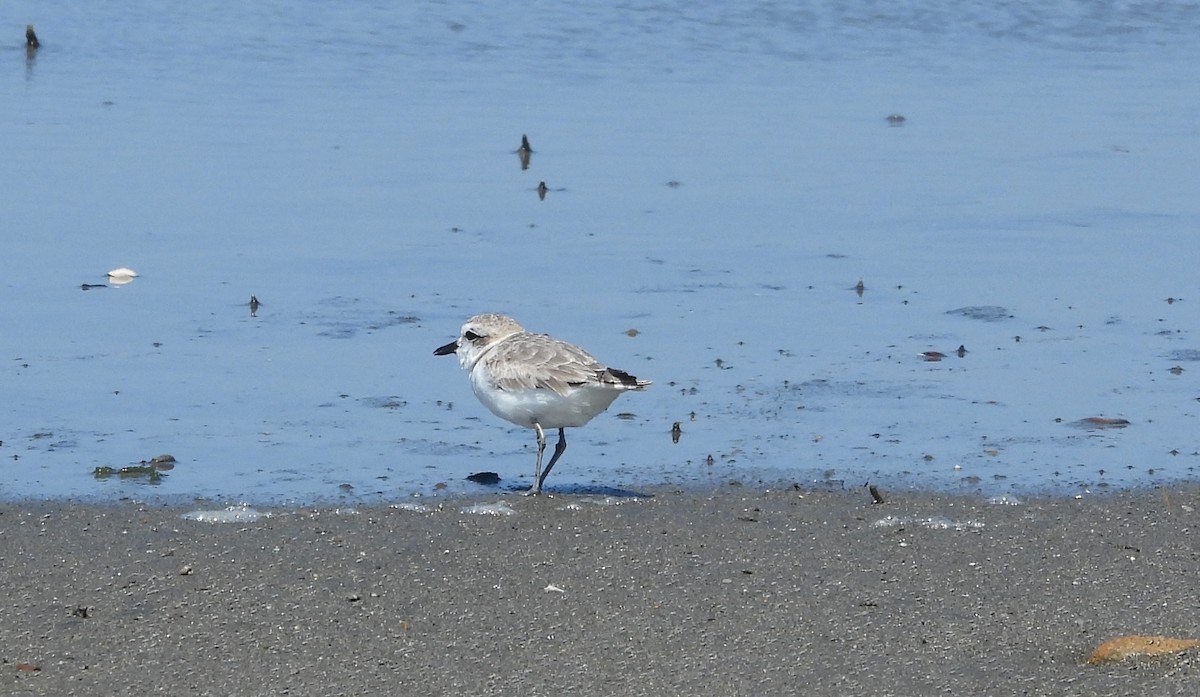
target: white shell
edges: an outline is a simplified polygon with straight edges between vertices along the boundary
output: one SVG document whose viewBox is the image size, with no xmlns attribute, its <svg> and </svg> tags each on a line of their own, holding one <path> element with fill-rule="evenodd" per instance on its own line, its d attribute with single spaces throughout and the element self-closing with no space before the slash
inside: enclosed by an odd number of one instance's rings
<svg viewBox="0 0 1200 697">
<path fill-rule="evenodd" d="M 114 285 L 122 285 L 130 283 L 139 275 L 131 269 L 123 267 L 109 271 L 107 275 L 110 282 Z"/>
</svg>

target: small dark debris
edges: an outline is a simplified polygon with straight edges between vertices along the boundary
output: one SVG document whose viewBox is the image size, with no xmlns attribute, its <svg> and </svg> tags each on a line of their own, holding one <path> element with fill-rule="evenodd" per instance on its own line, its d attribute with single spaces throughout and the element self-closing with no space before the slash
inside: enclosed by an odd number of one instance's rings
<svg viewBox="0 0 1200 697">
<path fill-rule="evenodd" d="M 523 133 L 520 147 L 516 150 L 516 154 L 518 155 L 522 171 L 526 170 L 529 168 L 533 151 L 528 140 L 527 136 Z"/>
<path fill-rule="evenodd" d="M 957 315 L 970 319 L 988 322 L 997 322 L 1012 319 L 1013 316 L 1008 309 L 1001 306 L 968 306 L 945 311 L 949 315 Z"/>
<path fill-rule="evenodd" d="M 1078 428 L 1091 429 L 1113 429 L 1124 428 L 1132 424 L 1129 420 L 1121 418 L 1110 418 L 1109 417 L 1087 417 L 1078 421 L 1068 424 Z"/>
<path fill-rule="evenodd" d="M 496 472 L 488 472 L 479 472 L 468 475 L 466 479 L 474 483 L 486 486 L 496 486 L 501 480 L 500 476 Z"/>
</svg>

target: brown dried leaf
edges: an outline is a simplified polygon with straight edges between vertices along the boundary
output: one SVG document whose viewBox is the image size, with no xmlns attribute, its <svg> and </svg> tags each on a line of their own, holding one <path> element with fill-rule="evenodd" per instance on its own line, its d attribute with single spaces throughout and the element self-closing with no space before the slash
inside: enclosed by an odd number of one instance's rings
<svg viewBox="0 0 1200 697">
<path fill-rule="evenodd" d="M 1131 424 L 1128 420 L 1120 418 L 1092 417 L 1086 417 L 1080 421 L 1085 425 L 1101 428 L 1123 428 Z"/>
<path fill-rule="evenodd" d="M 1112 639 L 1100 645 L 1089 658 L 1088 663 L 1093 665 L 1106 662 L 1115 662 L 1138 656 L 1155 656 L 1178 653 L 1193 648 L 1200 647 L 1200 640 L 1184 639 L 1161 636 L 1128 635 Z"/>
</svg>

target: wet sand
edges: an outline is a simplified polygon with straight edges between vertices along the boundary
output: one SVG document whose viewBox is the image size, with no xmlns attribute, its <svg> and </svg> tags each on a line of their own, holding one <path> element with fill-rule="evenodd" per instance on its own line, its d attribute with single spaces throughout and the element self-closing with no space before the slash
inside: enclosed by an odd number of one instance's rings
<svg viewBox="0 0 1200 697">
<path fill-rule="evenodd" d="M 868 492 L 757 491 L 730 485 L 709 493 L 656 491 L 654 497 L 605 506 L 587 496 L 503 497 L 517 512 L 506 517 L 465 514 L 459 499 L 426 513 L 388 508 L 275 510 L 272 517 L 251 523 L 211 524 L 180 519 L 186 508 L 141 504 L 6 503 L 0 506 L 0 604 L 0 692 L 7 695 L 192 694 L 235 695 L 431 694 L 860 695 L 1010 694 L 1038 695 L 1197 694 L 1200 674 L 1196 653 L 1096 666 L 1085 663 L 1092 648 L 1122 634 L 1200 635 L 1200 605 L 1196 591 L 1200 554 L 1193 539 L 1200 489 L 1192 486 L 1074 499 L 1041 499 L 1008 506 L 952 495 L 884 491 L 888 503 L 873 506 Z M 907 522 L 877 525 L 887 515 Z"/>
</svg>

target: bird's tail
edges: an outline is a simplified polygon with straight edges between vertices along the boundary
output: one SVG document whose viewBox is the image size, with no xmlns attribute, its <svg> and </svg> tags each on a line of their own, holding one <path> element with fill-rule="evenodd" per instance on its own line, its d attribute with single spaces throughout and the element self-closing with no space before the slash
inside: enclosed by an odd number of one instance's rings
<svg viewBox="0 0 1200 697">
<path fill-rule="evenodd" d="M 618 369 L 608 368 L 604 377 L 609 378 L 606 382 L 621 386 L 627 389 L 638 390 L 642 389 L 651 384 L 651 380 L 641 380 L 626 372 Z"/>
</svg>

